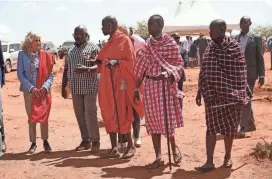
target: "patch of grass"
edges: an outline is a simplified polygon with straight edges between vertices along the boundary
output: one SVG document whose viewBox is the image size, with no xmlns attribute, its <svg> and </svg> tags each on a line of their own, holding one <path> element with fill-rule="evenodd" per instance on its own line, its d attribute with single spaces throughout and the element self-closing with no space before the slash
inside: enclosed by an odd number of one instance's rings
<svg viewBox="0 0 272 179">
<path fill-rule="evenodd" d="M 265 143 L 258 142 L 254 148 L 252 150 L 254 151 L 250 154 L 253 156 L 255 156 L 258 161 L 260 161 L 260 159 L 264 159 L 267 158 L 272 159 L 272 142 L 270 143 L 266 142 L 265 139 L 262 138 L 264 142 Z"/>
</svg>

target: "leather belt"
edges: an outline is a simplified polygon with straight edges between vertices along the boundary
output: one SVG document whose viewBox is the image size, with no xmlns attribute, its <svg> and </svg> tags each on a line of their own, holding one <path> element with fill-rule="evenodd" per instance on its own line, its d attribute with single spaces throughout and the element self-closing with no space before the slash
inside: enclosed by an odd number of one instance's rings
<svg viewBox="0 0 272 179">
<path fill-rule="evenodd" d="M 166 80 L 170 78 L 170 77 L 163 79 L 156 79 L 156 77 L 149 76 L 145 76 L 146 79 L 156 81 Z"/>
</svg>

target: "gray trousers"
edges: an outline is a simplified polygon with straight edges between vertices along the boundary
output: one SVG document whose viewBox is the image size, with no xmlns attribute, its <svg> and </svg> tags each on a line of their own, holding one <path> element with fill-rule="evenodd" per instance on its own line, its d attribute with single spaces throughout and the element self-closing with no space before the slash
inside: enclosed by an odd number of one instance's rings
<svg viewBox="0 0 272 179">
<path fill-rule="evenodd" d="M 1 147 L 3 147 L 4 135 L 4 127 L 3 122 L 2 107 L 2 90 L 0 85 L 0 157 L 2 156 L 2 152 L 3 148 Z"/>
<path fill-rule="evenodd" d="M 2 99 L 2 89 L 0 86 L 0 137 L 2 140 L 3 142 L 5 139 L 4 124 L 3 117 L 2 112 L 3 114 Z"/>
<path fill-rule="evenodd" d="M 31 112 L 32 98 L 32 94 L 30 93 L 26 92 L 24 93 L 25 107 L 28 116 L 29 132 L 29 136 L 31 144 L 32 143 L 36 143 L 36 127 L 37 123 L 34 123 L 30 122 L 29 117 Z M 48 140 L 48 122 L 45 123 L 41 124 L 40 123 L 41 135 L 42 140 Z"/>
<path fill-rule="evenodd" d="M 83 141 L 86 141 L 95 142 L 100 140 L 99 125 L 98 126 L 97 111 L 97 107 L 96 103 L 97 99 L 97 94 L 85 95 L 76 95 L 72 94 L 73 105 L 75 114 L 79 127 L 81 133 L 81 137 Z"/>
<path fill-rule="evenodd" d="M 241 127 L 245 127 L 247 131 L 248 128 L 255 128 L 255 122 L 253 114 L 252 105 L 251 101 L 250 103 L 249 101 L 248 103 L 244 108 L 242 112 L 242 117 L 240 125 Z M 253 93 L 254 86 L 256 81 L 255 79 L 248 79 L 248 84 L 252 93 Z"/>
</svg>

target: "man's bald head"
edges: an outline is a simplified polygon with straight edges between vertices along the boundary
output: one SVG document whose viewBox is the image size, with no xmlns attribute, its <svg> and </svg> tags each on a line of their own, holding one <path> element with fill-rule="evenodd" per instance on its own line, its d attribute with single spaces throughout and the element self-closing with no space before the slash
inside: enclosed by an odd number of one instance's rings
<svg viewBox="0 0 272 179">
<path fill-rule="evenodd" d="M 80 25 L 76 27 L 75 27 L 74 32 L 73 36 L 74 34 L 75 43 L 78 45 L 80 45 L 88 41 L 89 40 L 89 36 L 88 32 L 87 27 L 83 25 Z"/>
<path fill-rule="evenodd" d="M 107 17 L 103 18 L 102 23 L 102 30 L 105 36 L 106 35 L 110 35 L 112 34 L 117 30 L 118 26 L 118 22 L 116 18 L 112 16 L 105 16 Z"/>
<path fill-rule="evenodd" d="M 164 21 L 163 17 L 157 14 L 155 15 L 153 15 L 149 18 L 148 23 L 148 28 L 149 34 L 153 36 L 154 37 L 155 37 L 161 34 L 162 32 L 162 30 L 164 26 Z"/>
<path fill-rule="evenodd" d="M 240 20 L 240 27 L 243 33 L 246 34 L 249 32 L 250 27 L 252 23 L 251 18 L 247 16 L 243 16 Z"/>
<path fill-rule="evenodd" d="M 159 24 L 163 27 L 164 25 L 164 20 L 162 16 L 157 14 L 153 15 L 148 19 L 154 21 Z"/>
<path fill-rule="evenodd" d="M 248 16 L 244 16 L 240 19 L 240 23 L 247 22 L 251 24 L 252 22 L 251 23 L 251 18 Z"/>
<path fill-rule="evenodd" d="M 226 32 L 227 26 L 226 22 L 224 20 L 220 19 L 215 19 L 217 20 L 212 21 L 210 25 L 210 28 L 218 27 L 219 29 L 225 32 Z"/>
<path fill-rule="evenodd" d="M 117 27 L 118 26 L 118 22 L 116 18 L 113 16 L 107 16 L 102 20 L 112 24 L 113 25 Z"/>
<path fill-rule="evenodd" d="M 80 25 L 76 27 L 75 27 L 74 31 L 79 30 L 80 30 L 88 34 L 88 31 L 86 26 L 84 25 Z"/>
<path fill-rule="evenodd" d="M 223 39 L 225 36 L 226 28 L 227 30 L 227 25 L 225 21 L 221 19 L 217 19 L 213 21 L 212 21 L 209 27 L 210 29 L 210 35 L 211 39 L 217 43 L 220 43 Z"/>
</svg>

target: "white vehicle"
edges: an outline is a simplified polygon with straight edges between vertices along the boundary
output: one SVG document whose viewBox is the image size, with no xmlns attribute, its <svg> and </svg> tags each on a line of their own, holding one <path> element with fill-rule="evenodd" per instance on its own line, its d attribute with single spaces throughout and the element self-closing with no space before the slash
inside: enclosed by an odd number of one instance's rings
<svg viewBox="0 0 272 179">
<path fill-rule="evenodd" d="M 62 45 L 61 47 L 64 47 L 68 49 L 69 51 L 69 47 L 70 48 L 74 45 L 75 41 L 69 40 L 70 41 L 65 41 Z"/>
<path fill-rule="evenodd" d="M 12 69 L 16 69 L 17 68 L 17 64 L 18 58 L 19 50 L 21 50 L 21 43 L 11 43 L 4 41 L 1 42 L 3 54 L 5 65 L 5 72 L 7 73 L 11 72 Z"/>
</svg>

